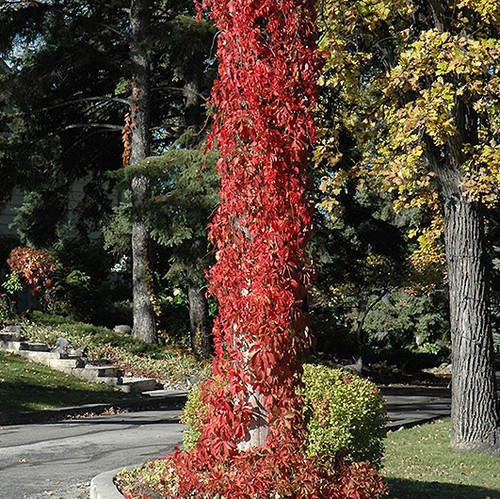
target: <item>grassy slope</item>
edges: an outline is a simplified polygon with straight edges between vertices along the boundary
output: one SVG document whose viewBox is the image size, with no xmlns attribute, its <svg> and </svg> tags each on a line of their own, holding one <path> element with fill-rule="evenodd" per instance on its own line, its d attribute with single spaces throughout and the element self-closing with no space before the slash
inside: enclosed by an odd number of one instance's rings
<svg viewBox="0 0 500 499">
<path fill-rule="evenodd" d="M 449 434 L 450 426 L 449 419 L 411 429 L 388 434 L 383 474 L 388 481 L 391 489 L 391 497 L 399 499 L 422 499 L 426 498 L 441 499 L 500 499 L 500 458 L 475 454 L 452 451 L 449 446 Z"/>
<path fill-rule="evenodd" d="M 32 363 L 18 356 L 0 352 L 0 412 L 7 412 L 55 408 L 94 403 L 104 403 L 123 399 L 126 395 L 115 391 L 104 385 L 96 383 L 91 383 L 46 367 Z"/>
</svg>

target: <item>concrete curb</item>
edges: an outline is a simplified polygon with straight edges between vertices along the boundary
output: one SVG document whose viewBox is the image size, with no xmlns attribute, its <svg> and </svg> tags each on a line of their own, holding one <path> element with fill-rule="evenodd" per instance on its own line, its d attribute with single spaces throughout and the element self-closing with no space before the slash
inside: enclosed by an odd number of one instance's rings
<svg viewBox="0 0 500 499">
<path fill-rule="evenodd" d="M 101 473 L 92 479 L 90 485 L 90 499 L 123 499 L 124 497 L 118 490 L 115 485 L 113 480 L 116 475 L 121 472 L 125 468 L 118 468 L 114 470 Z"/>
<path fill-rule="evenodd" d="M 25 411 L 0 414 L 0 425 L 4 426 L 34 423 L 51 421 L 65 419 L 72 416 L 82 416 L 89 413 L 100 414 L 110 409 L 118 409 L 136 411 L 155 409 L 174 409 L 183 408 L 187 399 L 187 392 L 174 392 L 164 397 L 146 399 L 124 400 L 103 404 L 89 404 L 80 406 L 34 411 Z"/>
</svg>

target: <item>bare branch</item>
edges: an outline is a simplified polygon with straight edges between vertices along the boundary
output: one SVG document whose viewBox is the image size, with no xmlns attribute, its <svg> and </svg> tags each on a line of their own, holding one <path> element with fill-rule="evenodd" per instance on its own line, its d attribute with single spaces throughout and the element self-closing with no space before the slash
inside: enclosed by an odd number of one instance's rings
<svg viewBox="0 0 500 499">
<path fill-rule="evenodd" d="M 96 101 L 99 102 L 112 102 L 121 103 L 129 106 L 131 105 L 131 101 L 127 99 L 118 98 L 114 97 L 89 97 L 85 98 L 74 99 L 64 102 L 50 106 L 39 108 L 34 110 L 12 113 L 8 113 L 12 116 L 21 116 L 55 109 L 68 106 L 79 103 Z"/>
</svg>

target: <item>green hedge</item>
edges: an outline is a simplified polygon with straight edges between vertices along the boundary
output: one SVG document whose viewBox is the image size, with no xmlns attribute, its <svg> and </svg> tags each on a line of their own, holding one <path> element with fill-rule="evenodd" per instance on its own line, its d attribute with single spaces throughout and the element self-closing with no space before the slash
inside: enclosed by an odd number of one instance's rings
<svg viewBox="0 0 500 499">
<path fill-rule="evenodd" d="M 368 461 L 375 465 L 380 465 L 384 449 L 383 441 L 385 436 L 386 410 L 385 402 L 378 388 L 368 380 L 341 370 L 315 365 L 304 365 L 303 387 L 300 391 L 305 401 L 304 413 L 307 424 L 307 454 L 332 456 L 342 449 L 349 451 L 350 459 L 357 462 Z"/>
</svg>

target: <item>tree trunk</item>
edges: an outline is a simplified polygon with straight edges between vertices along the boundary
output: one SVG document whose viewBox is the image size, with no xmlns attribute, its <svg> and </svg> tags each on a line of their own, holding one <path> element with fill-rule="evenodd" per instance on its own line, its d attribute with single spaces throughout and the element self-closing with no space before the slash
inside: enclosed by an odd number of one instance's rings
<svg viewBox="0 0 500 499">
<path fill-rule="evenodd" d="M 191 246 L 191 263 L 192 261 L 191 275 L 188 292 L 190 324 L 191 346 L 194 353 L 200 357 L 209 358 L 211 354 L 212 347 L 211 336 L 211 321 L 209 316 L 208 303 L 205 292 L 207 283 L 205 277 L 202 259 L 207 250 L 206 241 L 201 238 L 196 238 Z"/>
<path fill-rule="evenodd" d="M 209 358 L 211 353 L 211 344 L 210 337 L 211 331 L 207 300 L 205 294 L 205 287 L 191 283 L 188 292 L 191 339 L 191 346 L 194 353 L 200 357 Z"/>
<path fill-rule="evenodd" d="M 144 43 L 149 25 L 152 5 L 151 0 L 131 0 L 130 17 L 131 34 L 130 47 L 133 78 L 132 82 L 133 88 L 132 128 L 130 164 L 133 165 L 143 160 L 150 155 L 150 137 L 149 133 L 150 119 L 150 81 L 149 66 Z M 147 195 L 148 181 L 146 177 L 138 177 L 133 179 L 131 188 L 132 192 L 132 205 L 134 216 L 132 227 L 132 251 L 133 301 L 133 337 L 151 344 L 157 341 L 155 316 L 151 298 L 152 292 L 149 251 L 149 237 L 141 217 L 140 211 Z"/>
<path fill-rule="evenodd" d="M 463 188 L 459 165 L 463 164 L 462 136 L 468 130 L 464 125 L 465 107 L 460 105 L 457 109 L 457 129 L 463 131 L 448 139 L 446 161 L 442 161 L 442 156 L 427 140 L 431 168 L 436 174 L 444 209 L 445 233 L 445 245 L 448 269 L 452 355 L 452 412 L 451 445 L 457 449 L 490 453 L 500 455 L 500 441 L 499 422 L 493 362 L 493 341 L 489 310 L 489 288 L 487 272 L 484 224 L 478 204 L 469 202 Z"/>
<path fill-rule="evenodd" d="M 207 250 L 206 241 L 199 238 L 194 241 L 191 247 L 192 269 L 193 274 L 188 291 L 190 325 L 191 347 L 194 353 L 200 357 L 209 358 L 212 352 L 211 335 L 211 321 L 209 316 L 208 303 L 205 291 L 207 285 L 202 260 Z M 192 61 L 186 71 L 183 91 L 184 101 L 184 123 L 186 127 L 201 127 L 203 123 L 203 116 L 201 112 L 198 83 L 202 76 L 203 61 L 199 58 Z M 196 140 L 201 142 L 202 135 Z"/>
<path fill-rule="evenodd" d="M 262 447 L 266 445 L 269 431 L 269 412 L 264 403 L 264 399 L 263 395 L 257 392 L 253 386 L 247 385 L 248 399 L 248 403 L 252 409 L 252 418 L 244 438 L 238 442 L 238 449 L 243 452 L 256 447 Z"/>
<path fill-rule="evenodd" d="M 452 416 L 451 445 L 459 449 L 488 452 L 500 454 L 500 434 L 498 428 L 497 400 L 493 364 L 493 348 L 492 333 L 489 315 L 488 283 L 485 258 L 484 225 L 477 206 L 467 201 L 465 196 L 456 180 L 459 175 L 453 175 L 448 186 L 455 194 L 445 196 L 444 202 L 446 255 L 448 265 L 453 374 L 452 381 Z"/>
</svg>

